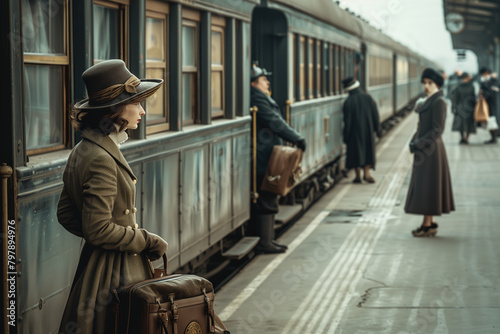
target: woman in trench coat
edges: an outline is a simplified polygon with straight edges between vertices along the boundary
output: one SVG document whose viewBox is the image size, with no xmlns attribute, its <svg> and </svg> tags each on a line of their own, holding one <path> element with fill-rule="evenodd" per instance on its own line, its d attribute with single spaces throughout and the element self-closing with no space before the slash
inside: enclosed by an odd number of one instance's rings
<svg viewBox="0 0 500 334">
<path fill-rule="evenodd" d="M 86 240 L 84 245 L 65 310 L 61 321 L 59 333 L 114 333 L 114 323 L 111 310 L 113 303 L 111 291 L 121 286 L 152 278 L 152 272 L 149 260 L 159 259 L 167 251 L 167 242 L 160 237 L 143 229 L 139 229 L 136 223 L 136 210 L 134 205 L 136 177 L 119 149 L 120 144 L 128 138 L 126 129 L 136 129 L 145 112 L 140 103 L 155 92 L 162 85 L 162 80 L 140 80 L 130 73 L 122 60 L 108 60 L 95 65 L 84 72 L 82 76 L 86 86 L 89 98 L 75 104 L 72 117 L 73 125 L 82 132 L 83 140 L 71 151 L 63 176 L 64 186 L 59 200 L 57 213 L 59 222 L 66 230 Z"/>
<path fill-rule="evenodd" d="M 449 213 L 455 209 L 451 181 L 445 148 L 441 136 L 444 130 L 446 115 L 446 103 L 443 97 L 443 93 L 440 89 L 443 84 L 443 77 L 435 70 L 428 68 L 422 72 L 422 82 L 427 96 L 425 102 L 417 107 L 419 118 L 418 128 L 410 143 L 410 151 L 415 154 L 410 184 L 408 191 L 405 208 L 406 213 L 423 215 L 423 221 L 421 226 L 411 232 L 416 237 L 429 236 L 436 236 L 438 229 L 438 224 L 433 221 L 433 216 L 438 216 L 444 213 Z"/>
</svg>

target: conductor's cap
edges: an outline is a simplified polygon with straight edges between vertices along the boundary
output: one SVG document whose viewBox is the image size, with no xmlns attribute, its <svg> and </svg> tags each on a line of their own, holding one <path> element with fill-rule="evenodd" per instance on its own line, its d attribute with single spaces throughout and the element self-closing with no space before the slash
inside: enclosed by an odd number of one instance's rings
<svg viewBox="0 0 500 334">
<path fill-rule="evenodd" d="M 272 75 L 272 73 L 267 71 L 266 69 L 258 67 L 257 65 L 253 65 L 252 67 L 251 74 L 251 80 L 252 82 L 256 80 L 260 77 L 263 76 L 267 76 Z"/>
</svg>

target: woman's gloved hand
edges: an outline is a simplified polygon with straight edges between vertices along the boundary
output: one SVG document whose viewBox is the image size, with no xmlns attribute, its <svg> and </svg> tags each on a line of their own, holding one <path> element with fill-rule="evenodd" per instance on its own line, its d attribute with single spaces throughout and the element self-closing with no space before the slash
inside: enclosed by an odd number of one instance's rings
<svg viewBox="0 0 500 334">
<path fill-rule="evenodd" d="M 166 252 L 168 247 L 168 243 L 164 239 L 157 235 L 153 233 L 147 232 L 149 231 L 143 229 L 142 231 L 146 242 L 146 246 L 144 251 L 150 260 L 153 261 L 158 259 L 162 257 Z"/>
</svg>

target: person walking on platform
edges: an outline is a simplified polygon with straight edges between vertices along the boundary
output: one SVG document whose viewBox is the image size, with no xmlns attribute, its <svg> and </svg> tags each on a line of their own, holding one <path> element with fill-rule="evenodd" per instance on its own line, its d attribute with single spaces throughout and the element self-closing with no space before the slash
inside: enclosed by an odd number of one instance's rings
<svg viewBox="0 0 500 334">
<path fill-rule="evenodd" d="M 464 73 L 461 75 L 462 83 L 452 92 L 452 102 L 454 117 L 452 130 L 460 133 L 461 137 L 460 144 L 468 144 L 469 135 L 476 132 L 474 116 L 474 110 L 476 103 L 476 97 L 474 88 L 471 82 L 471 77 L 468 73 Z"/>
<path fill-rule="evenodd" d="M 490 118 L 494 117 L 496 121 L 492 123 L 497 123 L 500 118 L 499 117 L 497 107 L 497 100 L 498 86 L 495 85 L 495 81 L 491 79 L 491 72 L 488 68 L 484 67 L 480 69 L 480 94 L 485 98 L 488 105 L 489 115 Z M 496 124 L 496 128 L 490 129 L 491 140 L 485 141 L 485 144 L 493 144 L 497 143 L 498 128 Z M 489 125 L 493 120 L 489 120 L 488 128 L 491 125 Z"/>
<path fill-rule="evenodd" d="M 361 167 L 364 171 L 363 180 L 369 183 L 375 183 L 375 179 L 370 174 L 370 168 L 374 169 L 376 160 L 375 155 L 375 143 L 374 132 L 380 138 L 379 118 L 377 106 L 371 96 L 361 90 L 359 82 L 350 76 L 342 81 L 344 89 L 349 92 L 349 96 L 344 103 L 343 108 L 344 123 L 343 140 L 346 145 L 347 150 L 346 165 L 347 169 L 355 168 L 356 176 L 352 183 L 361 183 Z"/>
<path fill-rule="evenodd" d="M 134 204 L 136 177 L 119 149 L 120 144 L 128 138 L 126 129 L 136 129 L 145 112 L 140 103 L 160 88 L 163 80 L 151 79 L 138 79 L 126 68 L 124 61 L 115 59 L 101 62 L 87 69 L 82 76 L 85 83 L 89 98 L 76 103 L 72 115 L 73 126 L 82 131 L 82 141 L 76 145 L 69 156 L 63 175 L 63 188 L 58 204 L 57 215 L 59 223 L 67 230 L 85 241 L 64 313 L 60 325 L 59 333 L 115 333 L 111 290 L 154 277 L 149 260 L 159 259 L 167 251 L 167 242 L 157 235 L 137 227 Z"/>
<path fill-rule="evenodd" d="M 258 192 L 259 196 L 256 203 L 252 205 L 252 219 L 256 231 L 260 238 L 260 242 L 258 246 L 258 250 L 264 253 L 281 253 L 286 251 L 287 246 L 281 245 L 274 241 L 274 218 L 279 209 L 278 202 L 278 195 L 260 190 L 260 189 L 274 145 L 283 145 L 283 140 L 287 141 L 294 144 L 299 148 L 304 151 L 306 150 L 306 142 L 304 138 L 292 128 L 288 125 L 281 114 L 279 106 L 269 95 L 269 90 L 270 84 L 267 76 L 272 75 L 264 69 L 254 65 L 251 71 L 251 106 L 255 106 L 259 109 L 256 114 L 257 120 L 257 178 Z"/>
<path fill-rule="evenodd" d="M 405 213 L 424 215 L 423 221 L 420 227 L 412 231 L 413 236 L 417 237 L 437 235 L 439 225 L 433 221 L 433 216 L 438 216 L 444 213 L 449 213 L 455 209 L 451 181 L 445 148 L 441 136 L 444 130 L 447 106 L 440 88 L 443 84 L 443 79 L 440 73 L 430 68 L 426 68 L 423 72 L 421 78 L 427 98 L 424 104 L 418 109 L 419 121 L 417 130 L 410 143 L 410 150 L 414 155 L 414 159 L 410 183 L 406 200 Z"/>
</svg>

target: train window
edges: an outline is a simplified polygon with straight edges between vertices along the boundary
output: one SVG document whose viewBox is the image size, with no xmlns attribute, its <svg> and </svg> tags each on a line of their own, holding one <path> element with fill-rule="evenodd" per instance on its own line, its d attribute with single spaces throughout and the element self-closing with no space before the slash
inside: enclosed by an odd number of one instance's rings
<svg viewBox="0 0 500 334">
<path fill-rule="evenodd" d="M 225 37 L 224 33 L 225 25 L 225 19 L 218 17 L 212 17 L 211 38 L 211 89 L 212 93 L 211 97 L 212 111 L 212 118 L 221 117 L 224 115 L 224 44 Z"/>
<path fill-rule="evenodd" d="M 22 27 L 24 59 L 24 97 L 25 140 L 28 155 L 33 155 L 65 148 L 68 142 L 67 135 L 66 109 L 68 92 L 67 81 L 69 70 L 68 43 L 68 6 L 66 1 L 44 0 L 28 0 L 22 2 Z M 47 8 L 51 8 L 51 15 L 46 15 Z"/>
<path fill-rule="evenodd" d="M 417 63 L 411 62 L 410 61 L 409 70 L 409 74 L 410 78 L 418 78 L 418 70 Z"/>
<path fill-rule="evenodd" d="M 146 100 L 146 108 L 147 114 L 146 121 L 146 134 L 169 130 L 168 97 L 168 58 L 168 48 L 166 35 L 168 37 L 168 5 L 164 5 L 153 3 L 147 3 L 147 9 L 156 9 L 146 11 L 146 36 L 145 40 L 146 48 L 146 78 L 164 79 L 164 84 L 153 96 Z"/>
<path fill-rule="evenodd" d="M 344 48 L 339 46 L 339 82 L 340 82 L 345 78 L 344 73 L 344 67 L 345 63 L 344 58 Z"/>
<path fill-rule="evenodd" d="M 307 98 L 311 99 L 314 98 L 314 74 L 315 50 L 314 46 L 315 44 L 314 39 L 310 38 L 309 37 L 308 50 L 309 59 L 308 64 L 308 84 L 307 86 L 309 90 L 309 95 Z"/>
<path fill-rule="evenodd" d="M 198 23 L 190 20 L 183 20 L 182 35 L 182 106 L 183 124 L 193 124 L 198 118 L 197 112 L 198 108 L 197 104 L 198 98 L 197 99 L 198 81 Z"/>
<path fill-rule="evenodd" d="M 334 95 L 335 93 L 335 65 L 334 67 L 335 62 L 334 53 L 335 47 L 332 43 L 328 45 L 329 59 L 329 70 L 327 80 L 329 83 L 329 89 L 327 90 L 329 95 Z"/>
<path fill-rule="evenodd" d="M 336 93 L 339 94 L 340 94 L 341 90 L 340 85 L 341 81 L 340 80 L 340 48 L 339 46 L 335 46 L 334 54 L 335 58 L 335 83 Z"/>
<path fill-rule="evenodd" d="M 297 36 L 296 34 L 292 34 L 292 65 L 293 88 L 292 91 L 290 98 L 290 100 L 294 101 L 294 96 L 296 95 L 296 91 L 298 83 L 298 79 L 297 62 L 297 44 L 296 46 L 297 40 Z"/>
<path fill-rule="evenodd" d="M 124 41 L 126 38 L 123 33 L 127 30 L 123 28 L 125 20 L 125 12 L 127 7 L 120 3 L 104 1 L 94 1 L 93 10 L 93 52 L 94 64 L 104 60 L 120 58 L 126 60 L 124 56 Z"/>
<path fill-rule="evenodd" d="M 299 58 L 300 66 L 300 100 L 303 100 L 307 97 L 305 97 L 306 75 L 306 67 L 305 63 L 306 59 L 306 40 L 305 36 L 300 36 L 300 60 Z"/>
</svg>

